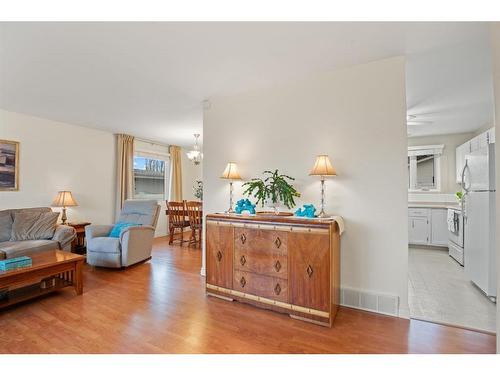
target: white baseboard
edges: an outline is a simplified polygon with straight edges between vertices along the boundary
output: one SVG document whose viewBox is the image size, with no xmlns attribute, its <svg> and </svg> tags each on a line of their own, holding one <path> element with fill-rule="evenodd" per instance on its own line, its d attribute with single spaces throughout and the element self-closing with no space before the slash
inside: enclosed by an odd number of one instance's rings
<svg viewBox="0 0 500 375">
<path fill-rule="evenodd" d="M 350 288 L 341 288 L 340 305 L 352 308 L 373 312 L 386 315 L 404 318 L 408 318 L 409 314 L 403 306 L 400 307 L 399 296 L 390 295 L 386 294 L 382 294 L 366 291 Z"/>
</svg>

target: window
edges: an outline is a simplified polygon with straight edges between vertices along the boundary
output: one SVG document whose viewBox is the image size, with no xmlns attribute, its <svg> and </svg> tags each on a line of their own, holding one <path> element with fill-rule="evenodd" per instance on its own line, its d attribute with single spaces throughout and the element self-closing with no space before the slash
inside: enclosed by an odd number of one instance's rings
<svg viewBox="0 0 500 375">
<path fill-rule="evenodd" d="M 136 141 L 135 145 L 134 164 L 134 199 L 148 199 L 165 200 L 168 195 L 167 190 L 168 190 L 167 177 L 169 176 L 168 171 L 168 165 L 169 157 L 165 146 L 156 145 L 140 141 Z"/>
<path fill-rule="evenodd" d="M 408 147 L 408 191 L 440 191 L 441 187 L 440 170 L 440 158 L 444 145 L 434 145 L 432 146 L 418 146 Z"/>
</svg>

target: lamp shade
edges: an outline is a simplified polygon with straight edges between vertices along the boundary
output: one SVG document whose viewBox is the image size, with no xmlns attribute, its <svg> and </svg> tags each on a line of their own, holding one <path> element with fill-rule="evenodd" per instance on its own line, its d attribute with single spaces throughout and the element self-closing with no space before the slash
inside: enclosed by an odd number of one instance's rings
<svg viewBox="0 0 500 375">
<path fill-rule="evenodd" d="M 316 158 L 315 164 L 309 174 L 310 175 L 328 176 L 332 176 L 336 175 L 336 171 L 333 167 L 328 155 L 318 155 Z"/>
<path fill-rule="evenodd" d="M 59 191 L 56 197 L 52 203 L 53 208 L 54 207 L 65 207 L 76 206 L 78 205 L 76 201 L 74 199 L 72 195 L 71 191 Z"/>
<path fill-rule="evenodd" d="M 229 162 L 226 167 L 221 177 L 222 179 L 237 180 L 241 180 L 241 177 L 237 168 L 237 164 L 233 162 Z"/>
</svg>

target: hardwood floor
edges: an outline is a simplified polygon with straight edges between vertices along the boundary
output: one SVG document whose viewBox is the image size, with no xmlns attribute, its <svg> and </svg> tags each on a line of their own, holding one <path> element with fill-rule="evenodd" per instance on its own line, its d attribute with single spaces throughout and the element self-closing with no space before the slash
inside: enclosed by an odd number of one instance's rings
<svg viewBox="0 0 500 375">
<path fill-rule="evenodd" d="M 205 296 L 203 279 L 199 274 L 201 259 L 200 250 L 168 245 L 166 238 L 156 239 L 152 261 L 124 270 L 92 269 L 86 265 L 84 272 L 84 295 L 76 296 L 72 290 L 63 290 L 55 294 L 0 311 L 0 353 L 408 353 L 494 353 L 496 336 L 418 321 L 410 321 L 344 308 L 340 309 L 333 328 L 326 328 L 291 319 L 288 316 L 238 303 L 232 303 Z"/>
</svg>

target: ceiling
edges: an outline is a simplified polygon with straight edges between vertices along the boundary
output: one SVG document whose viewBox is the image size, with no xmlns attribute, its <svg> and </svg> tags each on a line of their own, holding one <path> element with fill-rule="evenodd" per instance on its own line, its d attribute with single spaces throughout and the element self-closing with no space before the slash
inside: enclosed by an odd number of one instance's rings
<svg viewBox="0 0 500 375">
<path fill-rule="evenodd" d="M 484 59 L 488 52 L 488 24 L 481 23 L 187 23 L 0 23 L 0 108 L 54 120 L 117 132 L 129 133 L 144 138 L 186 146 L 193 143 L 193 133 L 202 132 L 203 101 L 212 97 L 232 94 L 321 72 L 398 55 L 408 55 L 407 90 L 409 113 L 431 117 L 432 123 L 409 128 L 412 135 L 469 131 L 492 118 L 491 93 L 487 76 L 492 73 Z"/>
<path fill-rule="evenodd" d="M 489 39 L 487 35 L 477 40 L 467 41 L 419 54 L 412 54 L 407 57 L 406 75 L 407 111 L 409 119 L 408 136 L 418 136 L 470 132 L 488 125 L 493 126 L 494 116 L 493 89 L 493 82 Z"/>
</svg>

